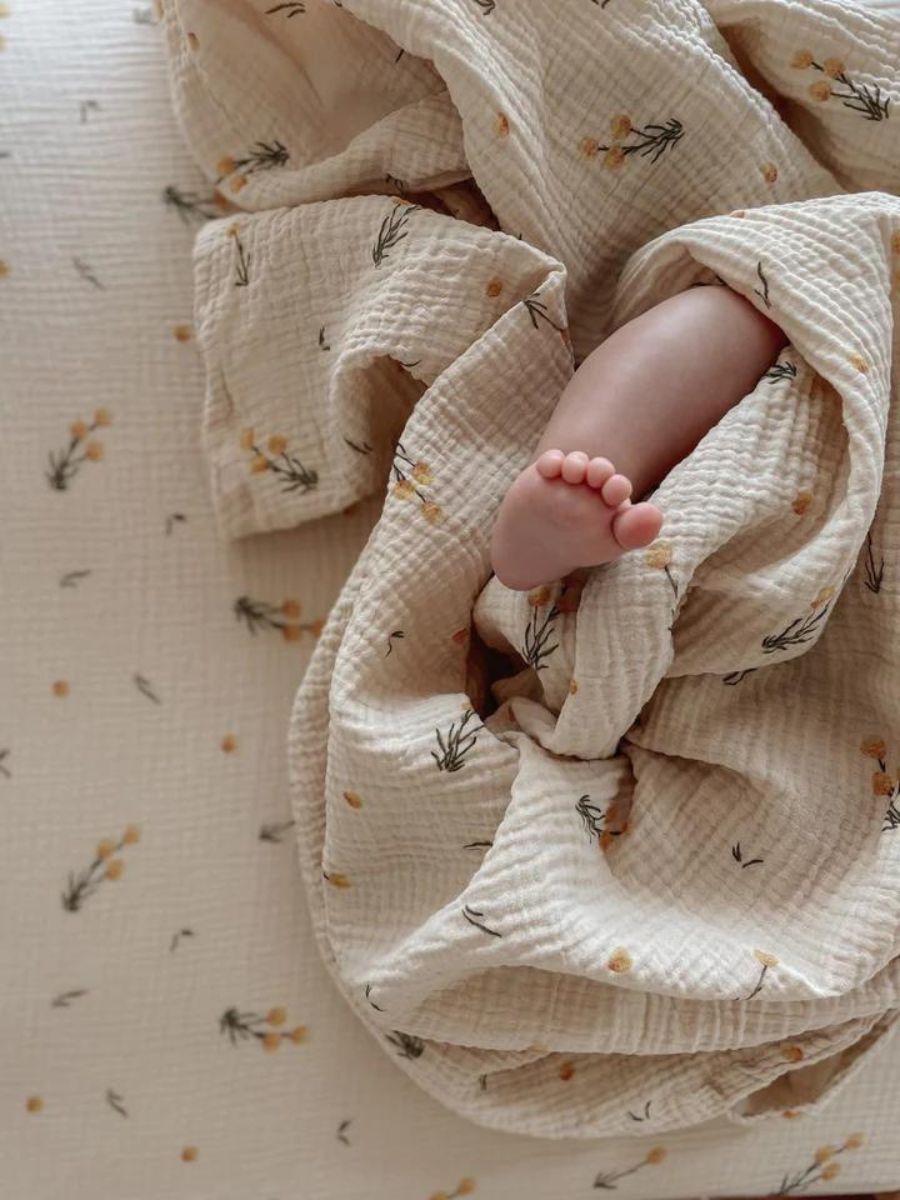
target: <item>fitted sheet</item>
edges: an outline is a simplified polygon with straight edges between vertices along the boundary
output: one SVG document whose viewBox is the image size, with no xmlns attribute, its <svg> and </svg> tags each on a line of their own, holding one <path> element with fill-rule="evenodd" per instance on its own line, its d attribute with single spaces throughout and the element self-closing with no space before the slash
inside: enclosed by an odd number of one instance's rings
<svg viewBox="0 0 900 1200">
<path fill-rule="evenodd" d="M 423 1095 L 394 1068 L 337 998 L 312 945 L 292 844 L 283 743 L 290 706 L 316 632 L 375 515 L 364 506 L 297 530 L 226 544 L 217 535 L 198 441 L 202 380 L 192 329 L 189 247 L 199 219 L 161 199 L 171 185 L 182 205 L 209 198 L 171 123 L 158 35 L 146 6 L 91 0 L 77 8 L 15 7 L 3 21 L 3 200 L 0 225 L 4 433 L 0 474 L 6 519 L 3 537 L 2 854 L 0 910 L 5 1034 L 0 1059 L 0 1192 L 40 1200 L 68 1197 L 200 1200 L 426 1197 L 470 1179 L 479 1197 L 586 1195 L 599 1175 L 616 1177 L 621 1195 L 767 1194 L 811 1165 L 817 1147 L 850 1145 L 836 1158 L 844 1190 L 887 1188 L 900 1182 L 895 1132 L 899 1049 L 895 1040 L 846 1084 L 818 1118 L 788 1116 L 757 1131 L 720 1125 L 654 1137 L 650 1110 L 647 1138 L 552 1143 L 479 1130 Z M 98 408 L 107 412 L 67 461 L 65 488 L 50 487 L 78 420 L 92 425 Z M 88 440 L 103 447 L 77 466 Z M 835 1190 L 826 1179 L 809 1191 Z"/>
</svg>

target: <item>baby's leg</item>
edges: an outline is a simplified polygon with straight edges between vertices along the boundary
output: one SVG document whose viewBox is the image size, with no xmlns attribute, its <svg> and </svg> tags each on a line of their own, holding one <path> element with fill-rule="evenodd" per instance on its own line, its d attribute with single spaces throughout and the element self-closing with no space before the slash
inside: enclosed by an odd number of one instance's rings
<svg viewBox="0 0 900 1200">
<path fill-rule="evenodd" d="M 509 587 L 523 590 L 558 579 L 577 568 L 601 565 L 622 553 L 648 544 L 658 535 L 663 515 L 650 503 L 630 503 L 656 485 L 738 401 L 751 391 L 787 341 L 781 330 L 726 286 L 695 287 L 666 301 L 617 330 L 586 359 L 565 389 L 537 448 L 535 461 L 514 481 L 501 506 L 493 534 L 492 562 L 496 575 Z"/>
</svg>

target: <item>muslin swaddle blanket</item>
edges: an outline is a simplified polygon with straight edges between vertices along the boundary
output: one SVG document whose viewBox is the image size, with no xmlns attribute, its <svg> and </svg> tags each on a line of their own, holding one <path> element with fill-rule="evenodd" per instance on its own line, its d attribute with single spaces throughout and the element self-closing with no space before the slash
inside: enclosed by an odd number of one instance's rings
<svg viewBox="0 0 900 1200">
<path fill-rule="evenodd" d="M 543 1136 L 590 1136 L 683 1126 L 726 1114 L 741 1122 L 820 1105 L 890 1028 L 900 999 L 900 646 L 897 417 L 892 413 L 900 276 L 900 20 L 894 12 L 830 0 L 485 0 L 165 0 L 175 104 L 193 152 L 240 212 L 203 229 L 196 248 L 197 318 L 209 379 L 204 431 L 222 530 L 232 536 L 296 525 L 386 489 L 383 512 L 327 626 L 295 708 L 289 742 L 300 858 L 320 948 L 347 1000 L 411 1077 L 453 1109 L 485 1125 Z M 488 580 L 491 520 L 578 361 L 615 326 L 695 282 L 731 286 L 782 325 L 792 343 L 754 390 L 659 487 L 666 523 L 658 543 L 611 566 L 524 596 Z"/>
</svg>

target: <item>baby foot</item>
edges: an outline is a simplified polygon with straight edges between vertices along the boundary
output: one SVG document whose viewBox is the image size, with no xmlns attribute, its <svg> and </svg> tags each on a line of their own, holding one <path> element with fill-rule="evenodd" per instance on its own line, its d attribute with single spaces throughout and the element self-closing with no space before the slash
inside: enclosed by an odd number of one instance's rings
<svg viewBox="0 0 900 1200">
<path fill-rule="evenodd" d="M 592 567 L 612 561 L 624 551 L 645 547 L 657 537 L 663 521 L 662 513 L 651 503 L 631 504 L 631 482 L 605 458 L 592 458 L 580 451 L 565 454 L 559 450 L 548 450 L 518 476 L 501 504 L 493 534 L 492 565 L 502 584 L 517 590 L 525 590 L 560 579 L 579 567 Z"/>
</svg>

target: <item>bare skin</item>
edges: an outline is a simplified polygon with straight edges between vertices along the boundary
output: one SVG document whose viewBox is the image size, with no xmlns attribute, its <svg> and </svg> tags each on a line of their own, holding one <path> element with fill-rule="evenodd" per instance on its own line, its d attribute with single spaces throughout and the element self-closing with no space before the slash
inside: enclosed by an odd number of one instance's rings
<svg viewBox="0 0 900 1200">
<path fill-rule="evenodd" d="M 665 301 L 617 330 L 586 358 L 565 389 L 536 450 L 535 459 L 512 484 L 501 505 L 493 533 L 492 564 L 497 577 L 508 587 L 523 591 L 561 578 L 576 569 L 606 564 L 626 551 L 648 546 L 658 535 L 664 518 L 658 507 L 648 502 L 631 503 L 657 485 L 731 408 L 751 391 L 788 341 L 782 331 L 740 296 L 723 286 L 694 287 Z"/>
</svg>

